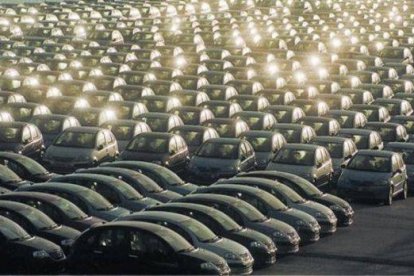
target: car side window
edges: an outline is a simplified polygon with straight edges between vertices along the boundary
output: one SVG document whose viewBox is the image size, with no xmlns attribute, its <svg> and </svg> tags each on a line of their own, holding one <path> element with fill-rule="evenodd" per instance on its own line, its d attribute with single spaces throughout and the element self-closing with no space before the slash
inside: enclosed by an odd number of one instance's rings
<svg viewBox="0 0 414 276">
<path fill-rule="evenodd" d="M 108 229 L 101 232 L 98 238 L 96 247 L 100 249 L 105 249 L 110 248 L 114 246 L 113 234 L 113 230 L 112 229 Z"/>
<path fill-rule="evenodd" d="M 80 209 L 86 213 L 89 211 L 87 205 L 80 199 L 76 197 L 66 193 L 56 193 L 56 195 L 60 196 L 70 201 L 80 208 Z"/>
<path fill-rule="evenodd" d="M 265 215 L 269 214 L 265 204 L 262 201 L 255 197 L 250 196 L 246 194 L 240 194 L 239 198 L 251 204 L 252 205 L 262 213 Z"/>
<path fill-rule="evenodd" d="M 10 219 L 18 224 L 27 231 L 31 232 L 29 231 L 33 228 L 32 227 L 28 221 L 19 215 L 16 214 L 16 213 L 6 210 L 0 210 L 0 216 L 2 216 L 6 217 Z"/>
<path fill-rule="evenodd" d="M 102 184 L 98 182 L 93 181 L 89 181 L 86 183 L 90 184 L 88 186 L 93 190 L 100 194 L 110 202 L 113 204 L 117 204 L 121 203 L 121 201 L 115 189 L 112 189 L 106 185 Z"/>
<path fill-rule="evenodd" d="M 22 141 L 28 141 L 30 142 L 32 140 L 30 131 L 28 127 L 24 127 L 23 129 L 22 136 Z"/>
<path fill-rule="evenodd" d="M 243 143 L 241 143 L 240 146 L 240 156 L 241 160 L 245 160 L 248 157 L 246 145 Z"/>
<path fill-rule="evenodd" d="M 112 137 L 109 131 L 104 131 L 104 133 L 103 131 L 104 135 L 106 143 L 107 144 L 112 144 L 114 142 Z"/>
<path fill-rule="evenodd" d="M 178 152 L 179 150 L 179 148 L 177 144 L 177 141 L 176 137 L 172 137 L 174 138 L 170 139 L 169 146 L 169 152 L 172 154 L 174 154 Z"/>
<path fill-rule="evenodd" d="M 315 158 L 316 164 L 323 164 L 324 162 L 323 154 L 321 150 L 319 148 L 316 152 L 316 156 Z"/>
<path fill-rule="evenodd" d="M 22 166 L 21 166 L 15 162 L 11 160 L 1 160 L 2 162 L 0 163 L 4 164 L 7 167 L 13 171 L 18 175 L 23 178 L 24 175 L 25 177 L 25 171 Z"/>
<path fill-rule="evenodd" d="M 192 244 L 193 242 L 191 237 L 187 232 L 182 229 L 181 228 L 169 223 L 166 224 L 160 223 L 160 225 L 165 226 L 169 228 L 180 235 L 190 243 Z"/>
<path fill-rule="evenodd" d="M 239 224 L 242 225 L 244 225 L 244 221 L 241 215 L 236 211 L 229 207 L 227 207 L 222 209 L 218 208 L 218 209 L 222 211 L 230 217 Z"/>
<path fill-rule="evenodd" d="M 245 145 L 247 153 L 247 157 L 249 157 L 253 155 L 254 155 L 254 150 L 250 144 L 246 142 L 242 144 L 244 144 Z"/>
<path fill-rule="evenodd" d="M 37 139 L 39 136 L 39 135 L 35 127 L 33 126 L 29 126 L 30 131 L 31 135 L 31 136 L 33 139 Z"/>
<path fill-rule="evenodd" d="M 32 200 L 27 200 L 29 201 L 25 201 L 24 203 L 33 207 L 41 211 L 51 218 L 53 220 L 56 222 L 58 222 L 62 219 L 59 218 L 61 217 L 59 213 L 53 208 L 47 204 L 42 203 L 44 202 Z"/>
<path fill-rule="evenodd" d="M 149 258 L 160 258 L 162 259 L 167 258 L 171 258 L 171 254 L 173 253 L 171 247 L 169 246 L 163 241 L 158 237 L 152 234 L 146 233 L 145 233 L 143 238 L 144 244 L 144 245 L 147 250 L 146 254 L 147 254 Z"/>
</svg>

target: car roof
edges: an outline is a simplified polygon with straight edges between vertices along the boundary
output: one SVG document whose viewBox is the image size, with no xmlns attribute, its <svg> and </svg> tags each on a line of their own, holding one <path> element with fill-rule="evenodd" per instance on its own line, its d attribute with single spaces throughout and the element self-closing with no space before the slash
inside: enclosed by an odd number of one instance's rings
<svg viewBox="0 0 414 276">
<path fill-rule="evenodd" d="M 261 185 L 271 187 L 277 187 L 274 185 L 284 185 L 276 181 L 259 177 L 255 177 L 253 176 L 249 177 L 245 176 L 247 177 L 233 177 L 229 179 L 225 179 L 221 180 L 218 184 L 212 186 L 212 187 L 225 185 L 226 186 L 231 186 L 235 185 L 240 186 L 239 184 L 245 183 Z M 248 187 L 252 187 L 250 186 L 245 186 Z"/>
<path fill-rule="evenodd" d="M 135 126 L 144 123 L 144 122 L 132 120 L 122 119 L 118 119 L 114 120 L 110 120 L 106 121 L 100 126 L 107 125 L 121 125 L 126 126 L 124 125 L 131 126 Z"/>
<path fill-rule="evenodd" d="M 187 131 L 196 131 L 203 132 L 209 129 L 212 129 L 209 127 L 198 125 L 180 125 L 182 126 L 177 126 L 171 129 L 170 131 L 180 130 Z"/>
<path fill-rule="evenodd" d="M 33 198 L 44 201 L 50 202 L 54 200 L 61 199 L 63 199 L 62 198 L 56 195 L 40 192 L 31 192 L 20 191 L 16 192 L 12 192 L 5 195 L 0 195 L 0 199 L 6 199 L 10 197 L 16 197 Z"/>
<path fill-rule="evenodd" d="M 160 231 L 165 230 L 170 231 L 174 233 L 173 231 L 168 228 L 165 227 L 157 224 L 145 222 L 129 221 L 114 221 L 103 224 L 99 224 L 95 226 L 91 227 L 95 229 L 102 228 L 113 227 L 115 226 L 133 228 L 147 231 L 156 234 Z"/>
<path fill-rule="evenodd" d="M 264 191 L 261 190 L 254 187 L 240 185 L 234 184 L 216 184 L 214 185 L 200 188 L 200 191 L 213 189 L 216 188 L 220 188 L 228 190 L 237 190 L 245 192 L 250 194 L 259 195 L 263 193 Z"/>
<path fill-rule="evenodd" d="M 149 209 L 156 210 L 159 208 L 167 207 L 185 208 L 198 211 L 203 213 L 208 214 L 214 212 L 219 212 L 221 213 L 222 212 L 218 210 L 211 207 L 199 204 L 194 203 L 180 202 L 170 202 L 160 205 L 153 206 Z"/>
<path fill-rule="evenodd" d="M 4 199 L 0 200 L 0 208 L 6 208 L 12 210 L 16 212 L 20 212 L 24 210 L 31 210 L 36 208 L 30 207 L 30 206 L 23 203 L 13 201 L 9 200 L 2 200 Z"/>
<path fill-rule="evenodd" d="M 120 219 L 125 220 L 123 219 L 127 220 L 147 217 L 148 218 L 156 219 L 173 223 L 180 223 L 188 220 L 193 218 L 184 215 L 170 212 L 162 211 L 154 211 L 148 210 L 144 212 L 137 212 L 130 215 L 125 216 Z"/>
<path fill-rule="evenodd" d="M 394 128 L 399 126 L 402 124 L 387 122 L 367 122 L 365 127 L 370 126 L 387 127 L 394 127 Z"/>
<path fill-rule="evenodd" d="M 312 144 L 308 144 L 292 143 L 288 143 L 283 146 L 282 149 L 287 148 L 292 149 L 296 149 L 301 150 L 299 149 L 308 150 L 316 150 L 317 148 L 321 148 L 321 146 L 316 145 Z"/>
<path fill-rule="evenodd" d="M 88 179 L 92 179 L 104 182 L 106 185 L 106 183 L 112 186 L 113 185 L 118 185 L 113 183 L 114 181 L 119 180 L 119 179 L 109 176 L 100 174 L 82 173 L 72 173 L 74 174 L 70 174 L 59 176 L 53 179 L 63 179 L 63 180 L 71 178 L 77 179 L 81 178 Z"/>
<path fill-rule="evenodd" d="M 59 120 L 63 120 L 69 118 L 74 118 L 74 117 L 69 115 L 53 114 L 41 114 L 39 115 L 34 115 L 33 118 L 48 119 Z"/>
<path fill-rule="evenodd" d="M 14 122 L 0 122 L 0 126 L 3 127 L 8 127 L 23 128 L 24 126 L 31 125 L 30 123 L 24 122 L 12 121 Z"/>
<path fill-rule="evenodd" d="M 348 110 L 332 110 L 328 111 L 327 116 L 331 115 L 354 115 L 359 113 L 362 114 L 360 111 Z"/>
<path fill-rule="evenodd" d="M 291 123 L 277 123 L 274 125 L 274 129 L 298 129 L 296 130 L 302 129 L 306 127 L 310 127 L 309 126 L 297 124 Z"/>
<path fill-rule="evenodd" d="M 334 118 L 327 117 L 311 116 L 306 116 L 301 118 L 297 121 L 301 121 L 316 122 L 329 122 L 335 120 Z"/>
<path fill-rule="evenodd" d="M 391 151 L 383 150 L 380 151 L 376 150 L 359 150 L 357 153 L 357 155 L 375 156 L 386 157 L 390 157 L 394 155 L 395 153 Z"/>
<path fill-rule="evenodd" d="M 414 143 L 397 142 L 391 142 L 386 145 L 386 148 L 392 148 L 409 149 L 414 149 Z"/>
<path fill-rule="evenodd" d="M 33 184 L 19 188 L 19 193 L 21 189 L 21 191 L 25 191 L 36 190 L 36 187 L 41 188 L 46 188 L 50 190 L 60 191 L 74 193 L 82 194 L 82 192 L 90 190 L 90 189 L 84 187 L 79 185 L 69 183 L 51 182 L 46 182 L 44 183 L 39 183 Z"/>
<path fill-rule="evenodd" d="M 184 197 L 177 199 L 176 198 L 176 202 L 181 202 L 181 200 L 184 200 L 183 202 L 187 202 L 185 200 L 188 199 L 196 199 L 194 200 L 201 199 L 208 200 L 213 202 L 217 202 L 224 203 L 227 205 L 233 205 L 238 202 L 245 202 L 241 200 L 231 196 L 216 194 L 191 194 Z"/>
</svg>

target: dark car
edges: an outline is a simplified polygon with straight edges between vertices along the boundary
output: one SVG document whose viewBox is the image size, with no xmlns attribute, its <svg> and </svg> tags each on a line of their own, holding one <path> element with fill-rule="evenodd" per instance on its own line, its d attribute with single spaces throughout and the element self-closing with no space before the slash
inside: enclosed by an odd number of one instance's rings
<svg viewBox="0 0 414 276">
<path fill-rule="evenodd" d="M 215 129 L 208 127 L 201 126 L 197 125 L 183 125 L 185 126 L 174 127 L 170 132 L 177 135 L 181 136 L 185 141 L 187 145 L 190 155 L 194 154 L 197 150 L 202 144 L 204 142 L 210 139 L 219 138 L 219 135 Z"/>
<path fill-rule="evenodd" d="M 270 105 L 266 110 L 266 112 L 273 114 L 276 119 L 278 123 L 286 123 L 284 124 L 292 123 L 296 123 L 300 118 L 305 117 L 305 113 L 304 112 L 300 107 L 288 105 Z"/>
<path fill-rule="evenodd" d="M 28 157 L 24 156 L 20 154 L 9 152 L 0 152 L 0 164 L 6 166 L 19 176 L 21 178 L 27 181 L 36 182 L 44 182 L 50 180 L 54 174 L 45 169 L 43 166 L 34 160 Z"/>
<path fill-rule="evenodd" d="M 305 179 L 301 177 L 294 174 L 284 172 L 274 171 L 258 171 L 254 172 L 242 173 L 235 177 L 259 177 L 268 179 L 275 180 L 286 185 L 292 189 L 300 195 L 306 199 L 314 201 L 326 206 L 330 208 L 335 214 L 338 220 L 338 225 L 342 225 L 346 226 L 352 224 L 354 212 L 351 206 L 344 200 L 331 194 L 325 193 L 321 191 L 311 183 Z"/>
<path fill-rule="evenodd" d="M 130 141 L 125 150 L 121 153 L 120 158 L 122 160 L 131 160 L 151 162 L 164 166 L 176 172 L 182 172 L 185 168 L 189 159 L 189 152 L 185 141 L 181 136 L 170 133 L 152 132 L 145 132 L 137 135 Z"/>
<path fill-rule="evenodd" d="M 208 95 L 200 90 L 177 90 L 171 92 L 170 95 L 175 97 L 181 102 L 183 106 L 198 106 L 205 102 L 209 101 L 210 99 Z"/>
<path fill-rule="evenodd" d="M 56 172 L 67 173 L 72 172 L 79 168 L 93 167 L 103 162 L 115 160 L 119 154 L 116 139 L 112 132 L 107 129 L 92 127 L 72 127 L 62 131 L 54 141 L 52 145 L 48 147 L 43 157 L 43 164 L 51 170 Z"/>
<path fill-rule="evenodd" d="M 117 118 L 115 112 L 112 111 L 107 109 L 102 108 L 88 107 L 84 107 L 86 108 L 82 108 L 74 109 L 70 114 L 70 115 L 78 119 L 78 120 L 82 126 L 97 127 L 110 120 L 116 120 Z"/>
<path fill-rule="evenodd" d="M 338 121 L 335 119 L 327 117 L 310 116 L 306 116 L 296 121 L 300 124 L 305 125 L 312 127 L 317 135 L 336 136 L 339 131 L 341 127 Z"/>
<path fill-rule="evenodd" d="M 343 171 L 337 183 L 337 192 L 339 196 L 347 198 L 368 199 L 374 199 L 379 200 L 387 205 L 391 205 L 395 196 L 399 195 L 403 199 L 407 198 L 408 188 L 407 173 L 405 164 L 400 154 L 388 151 L 383 151 L 361 150 L 351 159 L 347 166 L 343 168 Z"/>
<path fill-rule="evenodd" d="M 382 149 L 384 148 L 384 144 L 380 135 L 377 131 L 366 129 L 341 129 L 339 133 L 338 134 L 339 137 L 343 137 L 352 139 L 358 149 L 383 150 Z"/>
<path fill-rule="evenodd" d="M 189 178 L 204 183 L 211 183 L 222 177 L 230 177 L 242 171 L 249 171 L 255 169 L 256 165 L 255 153 L 253 148 L 249 142 L 235 138 L 213 138 L 215 139 L 210 139 L 203 143 L 194 155 L 192 156 L 188 165 L 188 170 Z"/>
<path fill-rule="evenodd" d="M 182 120 L 185 125 L 198 125 L 202 124 L 204 121 L 215 118 L 215 117 L 213 113 L 210 109 L 206 108 L 190 106 L 179 106 L 181 107 L 176 107 L 170 110 L 171 113 L 179 116 Z"/>
<path fill-rule="evenodd" d="M 216 235 L 233 240 L 245 246 L 250 251 L 254 258 L 254 266 L 260 266 L 273 264 L 276 260 L 276 255 L 277 249 L 271 237 L 254 230 L 242 227 L 227 215 L 224 213 L 214 208 L 197 204 L 187 203 L 169 203 L 149 208 L 148 211 L 158 211 L 176 213 L 190 217 L 202 223 L 212 230 Z"/>
<path fill-rule="evenodd" d="M 350 110 L 360 112 L 364 114 L 369 122 L 388 122 L 391 118 L 388 111 L 385 107 L 377 105 L 358 104 L 351 106 Z"/>
<path fill-rule="evenodd" d="M 287 143 L 283 135 L 279 133 L 271 131 L 251 131 L 253 130 L 245 132 L 240 138 L 244 139 L 250 143 L 255 153 L 256 159 L 257 164 L 256 169 L 260 169 L 262 170 L 266 168 L 268 164 L 273 158 L 276 153 Z"/>
<path fill-rule="evenodd" d="M 393 142 L 389 142 L 385 147 L 385 150 L 391 151 L 393 152 L 400 153 L 403 159 L 406 166 L 407 175 L 408 179 L 408 192 L 411 193 L 414 191 L 414 143 Z"/>
<path fill-rule="evenodd" d="M 140 114 L 147 113 L 148 111 L 147 107 L 142 103 L 130 101 L 111 101 L 109 102 L 105 102 L 105 107 L 115 112 L 117 118 L 123 120 L 136 120 Z"/>
<path fill-rule="evenodd" d="M 174 199 L 181 197 L 181 195 L 179 194 L 162 188 L 155 182 L 150 178 L 141 173 L 129 169 L 112 167 L 96 167 L 98 168 L 82 169 L 78 170 L 77 173 L 88 174 L 94 174 L 105 175 L 113 177 L 123 181 L 128 184 L 141 194 L 146 197 L 152 198 L 161 202 L 167 202 Z"/>
<path fill-rule="evenodd" d="M 63 183 L 45 182 L 47 183 L 42 183 L 30 185 L 26 185 L 19 188 L 18 191 L 39 192 L 51 194 L 59 196 L 70 201 L 80 208 L 82 211 L 91 216 L 95 216 L 101 219 L 109 221 L 116 219 L 118 217 L 126 215 L 130 213 L 130 211 L 121 207 L 116 207 L 99 194 L 93 190 L 69 183 Z"/>
<path fill-rule="evenodd" d="M 69 257 L 69 266 L 71 273 L 112 273 L 135 274 L 164 274 L 167 270 L 169 274 L 216 274 L 221 275 L 230 273 L 230 269 L 224 259 L 211 252 L 195 248 L 177 233 L 165 227 L 151 223 L 127 221 L 129 222 L 113 222 L 91 228 L 82 234 L 74 244 L 72 253 Z"/>
<path fill-rule="evenodd" d="M 282 134 L 288 143 L 310 143 L 315 136 L 316 138 L 316 134 L 312 127 L 304 125 L 297 124 L 277 123 L 272 130 L 273 131 Z"/>
<path fill-rule="evenodd" d="M 116 167 L 130 169 L 138 172 L 143 174 L 147 176 L 153 180 L 159 185 L 163 188 L 173 191 L 182 195 L 188 194 L 195 190 L 196 190 L 197 186 L 191 183 L 187 183 L 183 180 L 176 174 L 172 171 L 162 166 L 153 163 L 138 161 L 116 161 L 114 162 L 101 164 L 101 167 Z"/>
<path fill-rule="evenodd" d="M 298 252 L 299 248 L 300 237 L 294 228 L 288 224 L 265 216 L 253 206 L 246 201 L 230 196 L 218 194 L 191 194 L 193 195 L 186 196 L 174 201 L 174 204 L 186 204 L 190 203 L 212 207 L 224 213 L 230 217 L 241 226 L 261 232 L 268 236 L 277 244 L 278 252 L 283 254 L 290 253 L 294 253 Z"/>
<path fill-rule="evenodd" d="M 80 232 L 70 227 L 59 225 L 44 213 L 37 209 L 22 203 L 2 199 L 0 202 L 0 215 L 9 218 L 18 224 L 29 233 L 49 240 L 61 246 L 67 254 L 74 241 L 80 234 Z"/>
<path fill-rule="evenodd" d="M 131 139 L 137 135 L 141 133 L 147 132 L 151 132 L 150 127 L 146 123 L 133 120 L 111 120 L 106 122 L 99 127 L 108 129 L 112 132 L 115 137 L 117 141 L 119 151 L 121 152 L 125 149 Z"/>
<path fill-rule="evenodd" d="M 63 131 L 68 128 L 73 127 L 79 127 L 80 125 L 79 121 L 75 117 L 64 115 L 45 114 L 47 115 L 39 115 L 33 116 L 30 122 L 38 127 L 42 134 L 44 145 L 46 148 L 50 146 L 55 138 Z"/>
<path fill-rule="evenodd" d="M 341 173 L 341 166 L 346 163 L 354 156 L 357 151 L 357 147 L 353 140 L 349 138 L 341 137 L 321 136 L 317 136 L 311 143 L 314 144 L 325 147 L 328 151 L 331 157 L 332 161 L 333 171 L 334 169 L 332 183 L 334 186 Z"/>
<path fill-rule="evenodd" d="M 4 165 L 0 165 L 0 187 L 5 188 L 10 190 L 14 190 L 16 189 L 20 186 L 28 183 L 30 182 L 25 181 L 18 176 L 15 172 L 6 166 Z"/>
<path fill-rule="evenodd" d="M 321 227 L 320 232 L 323 234 L 331 234 L 336 232 L 337 219 L 333 212 L 327 207 L 315 202 L 303 198 L 292 189 L 277 181 L 254 177 L 247 177 L 240 178 L 222 179 L 212 186 L 234 185 L 240 185 L 248 187 L 258 188 L 271 194 L 290 208 L 292 208 L 296 211 L 303 212 L 308 214 L 316 219 Z"/>
<path fill-rule="evenodd" d="M 216 118 L 230 118 L 236 113 L 242 111 L 242 110 L 241 106 L 237 103 L 233 103 L 229 101 L 219 100 L 212 100 L 205 102 L 200 105 L 201 107 L 210 109 L 213 113 Z"/>
<path fill-rule="evenodd" d="M 326 103 L 326 102 L 313 99 L 312 100 L 300 99 L 296 99 L 290 103 L 291 105 L 296 106 L 302 108 L 302 109 L 307 116 L 322 116 L 326 115 L 329 110 L 329 107 Z"/>
<path fill-rule="evenodd" d="M 349 96 L 353 103 L 354 104 L 370 104 L 374 100 L 374 96 L 372 94 L 369 90 L 357 89 L 353 89 L 348 88 L 344 89 L 341 89 L 336 92 L 343 95 Z"/>
<path fill-rule="evenodd" d="M 371 104 L 375 105 L 379 105 L 385 107 L 388 111 L 391 116 L 395 116 L 400 115 L 408 116 L 412 115 L 413 111 L 413 109 L 410 103 L 406 100 L 393 98 L 394 99 L 382 98 L 378 98 Z"/>
<path fill-rule="evenodd" d="M 244 111 L 264 111 L 270 104 L 267 98 L 263 96 L 251 95 L 238 95 L 231 97 L 229 101 L 236 102 L 241 106 Z"/>
<path fill-rule="evenodd" d="M 409 141 L 412 142 L 414 141 L 414 116 L 410 116 L 398 115 L 397 116 L 393 116 L 390 121 L 390 122 L 400 124 L 404 126 L 409 136 Z"/>
<path fill-rule="evenodd" d="M 69 183 L 74 184 L 88 188 L 100 194 L 112 204 L 118 206 L 134 211 L 139 211 L 149 206 L 159 204 L 160 202 L 151 198 L 144 197 L 137 191 L 124 181 L 114 177 L 98 174 L 77 173 L 61 176 L 56 176 L 50 180 L 56 183 Z"/>
<path fill-rule="evenodd" d="M 51 112 L 48 107 L 44 105 L 33 103 L 10 103 L 6 105 L 5 104 L 4 109 L 9 112 L 16 121 L 25 122 L 29 122 L 33 116 L 38 115 L 47 114 L 51 114 Z"/>
<path fill-rule="evenodd" d="M 153 223 L 169 228 L 179 234 L 191 244 L 195 247 L 207 250 L 216 254 L 224 258 L 231 268 L 232 273 L 239 274 L 250 274 L 253 270 L 253 266 L 254 260 L 247 248 L 234 241 L 224 238 L 218 236 L 202 223 L 190 217 L 181 214 L 177 214 L 169 212 L 155 211 L 146 211 L 128 215 L 117 220 L 120 221 L 133 221 Z"/>
<path fill-rule="evenodd" d="M 90 104 L 84 99 L 79 97 L 73 96 L 58 96 L 56 97 L 50 97 L 45 100 L 45 105 L 50 109 L 53 114 L 61 115 L 65 115 L 70 114 L 73 110 L 81 108 L 85 108 L 90 107 Z"/>
<path fill-rule="evenodd" d="M 272 115 L 273 114 L 263 112 L 255 111 L 243 111 L 235 113 L 232 117 L 234 118 L 239 119 L 240 119 L 246 122 L 249 127 L 250 130 L 271 130 L 277 122 L 276 118 Z"/>
<path fill-rule="evenodd" d="M 2 249 L 0 255 L 0 273 L 3 274 L 44 273 L 53 273 L 52 271 L 59 273 L 63 268 L 66 257 L 61 247 L 50 241 L 39 237 L 30 235 L 19 225 L 6 217 L 0 216 L 0 245 Z"/>
<path fill-rule="evenodd" d="M 386 144 L 390 142 L 406 142 L 409 140 L 409 136 L 404 126 L 396 123 L 371 122 L 368 122 L 365 127 L 367 129 L 377 131 L 380 135 L 385 145 Z"/>
<path fill-rule="evenodd" d="M 298 174 L 300 176 L 306 179 L 318 187 L 327 188 L 332 180 L 333 168 L 332 160 L 327 149 L 321 146 L 305 144 L 293 144 L 285 144 L 278 152 L 273 159 L 267 166 L 266 170 L 275 170 Z"/>
<path fill-rule="evenodd" d="M 248 124 L 244 121 L 240 119 L 220 118 L 215 118 L 206 121 L 201 125 L 214 128 L 219 134 L 221 138 L 237 138 L 243 133 L 249 130 Z"/>
<path fill-rule="evenodd" d="M 157 132 L 167 132 L 171 130 L 173 128 L 179 126 L 184 125 L 183 121 L 180 118 L 180 117 L 174 114 L 162 113 L 151 112 L 139 115 L 137 120 L 140 121 L 144 122 L 148 124 L 152 131 Z"/>
<path fill-rule="evenodd" d="M 286 223 L 292 226 L 299 234 L 303 242 L 314 242 L 319 240 L 321 227 L 314 217 L 301 211 L 288 207 L 273 195 L 263 190 L 242 185 L 230 184 L 219 184 L 208 187 L 204 187 L 197 190 L 196 193 L 206 193 L 210 195 L 210 197 L 215 197 L 215 194 L 219 194 L 231 196 L 244 200 L 253 206 L 264 215 Z M 182 199 L 177 200 L 182 202 Z"/>
<path fill-rule="evenodd" d="M 367 122 L 367 118 L 366 117 L 363 113 L 355 111 L 345 110 L 330 110 L 327 114 L 326 116 L 332 118 L 336 119 L 339 124 L 341 128 L 363 128 Z"/>
<path fill-rule="evenodd" d="M 55 195 L 45 193 L 31 192 L 14 192 L 9 194 L 0 195 L 0 200 L 6 200 L 23 203 L 39 210 L 48 216 L 57 223 L 71 227 L 80 231 L 83 231 L 95 224 L 105 222 L 105 221 L 92 216 L 88 216 L 73 203 L 65 199 Z"/>
</svg>

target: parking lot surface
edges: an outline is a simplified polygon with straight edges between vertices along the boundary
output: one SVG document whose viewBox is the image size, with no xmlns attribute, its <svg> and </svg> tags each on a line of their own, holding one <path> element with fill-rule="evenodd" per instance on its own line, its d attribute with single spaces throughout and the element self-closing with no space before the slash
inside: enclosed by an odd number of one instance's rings
<svg viewBox="0 0 414 276">
<path fill-rule="evenodd" d="M 352 204 L 356 212 L 354 225 L 347 228 L 341 228 L 332 236 L 325 237 L 316 243 L 302 247 L 300 253 L 293 256 L 289 256 L 279 259 L 276 265 L 260 270 L 255 271 L 255 274 L 332 274 L 351 275 L 381 274 L 385 275 L 392 274 L 402 274 L 409 275 L 414 273 L 414 215 L 413 211 L 414 205 L 414 197 L 404 201 L 395 201 L 393 206 L 381 206 L 374 204 L 366 204 L 356 203 Z"/>
</svg>

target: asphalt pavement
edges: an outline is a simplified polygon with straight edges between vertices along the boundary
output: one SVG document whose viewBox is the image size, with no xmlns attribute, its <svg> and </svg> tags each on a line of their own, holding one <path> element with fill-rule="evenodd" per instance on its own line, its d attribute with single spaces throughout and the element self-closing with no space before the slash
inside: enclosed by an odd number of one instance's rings
<svg viewBox="0 0 414 276">
<path fill-rule="evenodd" d="M 404 200 L 394 200 L 393 206 L 385 206 L 374 204 L 351 203 L 355 211 L 355 221 L 352 226 L 338 229 L 336 233 L 330 236 L 324 237 L 319 241 L 313 244 L 303 246 L 298 254 L 279 258 L 275 265 L 260 270 L 256 270 L 254 274 L 293 274 L 297 275 L 310 274 L 332 274 L 353 275 L 380 274 L 384 275 L 391 274 L 401 274 L 410 275 L 414 274 L 414 196 Z"/>
</svg>

